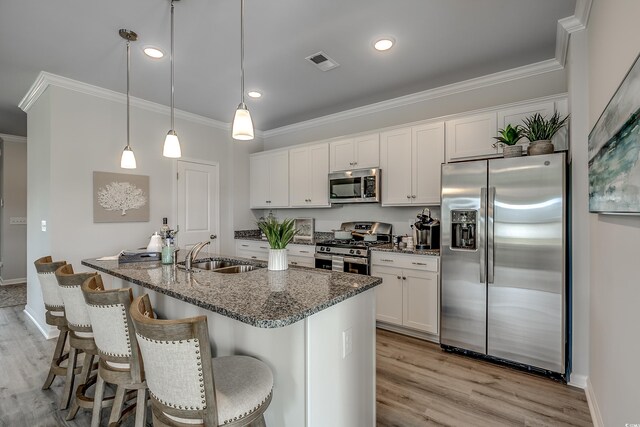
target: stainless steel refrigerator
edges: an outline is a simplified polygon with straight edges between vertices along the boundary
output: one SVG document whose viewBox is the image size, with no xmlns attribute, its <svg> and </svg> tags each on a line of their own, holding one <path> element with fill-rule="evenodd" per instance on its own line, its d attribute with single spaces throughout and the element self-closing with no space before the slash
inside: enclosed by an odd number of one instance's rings
<svg viewBox="0 0 640 427">
<path fill-rule="evenodd" d="M 565 370 L 565 233 L 566 226 L 565 161 L 564 152 L 546 155 L 484 160 L 447 164 L 442 165 L 441 308 L 441 343 L 444 348 L 469 350 L 479 354 L 563 374 Z"/>
</svg>

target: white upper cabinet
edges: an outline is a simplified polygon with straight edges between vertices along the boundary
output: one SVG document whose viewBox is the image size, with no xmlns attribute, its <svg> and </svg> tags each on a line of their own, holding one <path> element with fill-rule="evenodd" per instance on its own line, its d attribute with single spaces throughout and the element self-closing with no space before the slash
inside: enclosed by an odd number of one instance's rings
<svg viewBox="0 0 640 427">
<path fill-rule="evenodd" d="M 492 146 L 496 140 L 492 138 L 497 136 L 497 112 L 490 112 L 488 113 L 476 114 L 452 120 L 446 122 L 446 158 L 447 162 L 477 158 L 493 157 L 498 156 L 499 150 Z"/>
<path fill-rule="evenodd" d="M 361 136 L 334 141 L 330 143 L 330 171 L 333 172 L 356 169 L 371 168 L 379 167 L 380 163 L 379 152 L 379 134 L 375 133 Z"/>
<path fill-rule="evenodd" d="M 440 176 L 441 165 L 444 161 L 444 122 L 434 123 L 389 131 L 381 134 L 382 204 L 387 205 L 440 204 Z"/>
<path fill-rule="evenodd" d="M 289 150 L 289 177 L 290 203 L 291 207 L 314 207 L 329 206 L 328 189 L 329 157 L 329 143 L 323 143 L 315 145 L 296 148 Z"/>
<path fill-rule="evenodd" d="M 289 206 L 289 151 L 278 151 L 276 152 L 266 152 L 252 155 L 250 159 L 250 194 L 251 208 L 277 208 Z"/>
</svg>

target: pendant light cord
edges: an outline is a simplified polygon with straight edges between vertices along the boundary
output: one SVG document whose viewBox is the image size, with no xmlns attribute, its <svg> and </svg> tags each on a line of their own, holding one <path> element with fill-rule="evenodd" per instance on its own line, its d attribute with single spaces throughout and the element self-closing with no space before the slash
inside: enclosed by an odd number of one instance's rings
<svg viewBox="0 0 640 427">
<path fill-rule="evenodd" d="M 244 106 L 244 0 L 241 0 L 241 97 L 242 103 Z"/>
<path fill-rule="evenodd" d="M 171 130 L 175 132 L 174 121 L 174 4 L 173 0 L 171 0 L 171 56 L 170 60 L 171 70 Z"/>
<path fill-rule="evenodd" d="M 130 94 L 129 96 L 130 88 L 130 40 L 127 40 L 127 99 L 127 147 L 131 148 L 130 147 Z"/>
</svg>

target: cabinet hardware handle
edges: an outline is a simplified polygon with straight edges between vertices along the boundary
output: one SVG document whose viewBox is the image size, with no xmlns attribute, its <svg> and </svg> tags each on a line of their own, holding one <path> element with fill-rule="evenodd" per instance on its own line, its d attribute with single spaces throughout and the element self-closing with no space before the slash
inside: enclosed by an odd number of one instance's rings
<svg viewBox="0 0 640 427">
<path fill-rule="evenodd" d="M 240 245 L 243 247 L 249 247 L 249 245 L 245 244 Z"/>
<path fill-rule="evenodd" d="M 410 196 L 414 199 L 417 197 L 414 195 Z"/>
<path fill-rule="evenodd" d="M 354 162 L 354 165 L 357 165 L 358 163 L 359 162 Z"/>
<path fill-rule="evenodd" d="M 409 199 L 412 197 L 409 195 L 406 196 L 408 200 Z"/>
<path fill-rule="evenodd" d="M 391 259 L 382 259 L 379 261 L 388 262 L 395 262 Z"/>
<path fill-rule="evenodd" d="M 309 251 L 301 250 L 300 253 L 309 253 Z"/>
<path fill-rule="evenodd" d="M 428 264 L 424 263 L 416 262 L 412 262 L 412 264 L 417 265 L 425 266 Z"/>
<path fill-rule="evenodd" d="M 402 277 L 401 276 L 397 276 L 397 279 L 402 279 Z"/>
<path fill-rule="evenodd" d="M 297 265 L 298 263 L 294 261 L 289 262 L 293 265 Z"/>
<path fill-rule="evenodd" d="M 257 257 L 255 256 L 251 256 L 252 259 L 257 259 Z"/>
<path fill-rule="evenodd" d="M 260 249 L 268 249 L 270 248 L 266 247 L 260 246 Z"/>
<path fill-rule="evenodd" d="M 408 279 L 406 277 L 402 277 L 403 281 L 404 280 Z"/>
</svg>

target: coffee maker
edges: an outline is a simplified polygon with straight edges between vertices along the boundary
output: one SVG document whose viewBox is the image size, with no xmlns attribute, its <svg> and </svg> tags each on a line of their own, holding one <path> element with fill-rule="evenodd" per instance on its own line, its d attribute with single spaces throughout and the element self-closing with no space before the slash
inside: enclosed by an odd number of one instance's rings
<svg viewBox="0 0 640 427">
<path fill-rule="evenodd" d="M 417 216 L 417 220 L 413 226 L 413 233 L 415 248 L 418 249 L 439 249 L 440 245 L 440 224 L 438 220 L 431 217 L 430 209 L 426 208 Z"/>
</svg>

